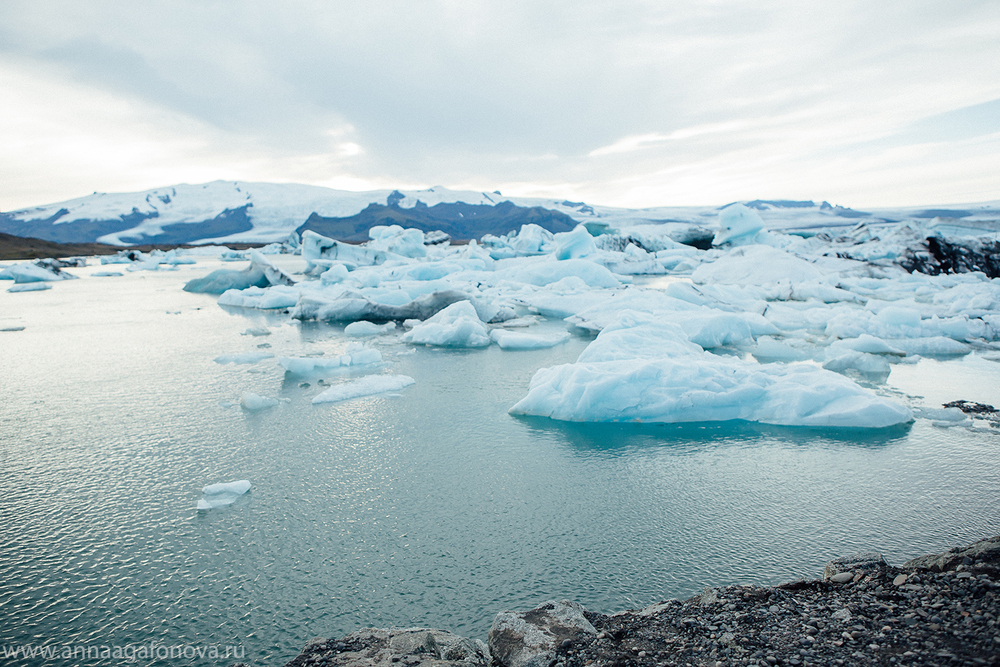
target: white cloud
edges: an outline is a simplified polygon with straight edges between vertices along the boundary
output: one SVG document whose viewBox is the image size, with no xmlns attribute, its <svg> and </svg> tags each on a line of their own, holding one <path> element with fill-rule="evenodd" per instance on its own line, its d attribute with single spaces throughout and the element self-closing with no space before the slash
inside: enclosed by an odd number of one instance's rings
<svg viewBox="0 0 1000 667">
<path fill-rule="evenodd" d="M 808 188 L 818 198 L 835 188 L 845 203 L 918 196 L 911 183 L 932 184 L 935 199 L 970 191 L 968 179 L 992 162 L 975 140 L 955 131 L 943 162 L 933 152 L 914 151 L 907 162 L 887 157 L 925 139 L 910 131 L 931 117 L 937 136 L 949 136 L 950 112 L 1000 98 L 994 63 L 1000 62 L 1000 5 L 992 0 L 800 1 L 688 0 L 666 3 L 643 0 L 554 2 L 446 0 L 417 3 L 383 0 L 359 4 L 248 0 L 239 4 L 170 0 L 128 4 L 97 0 L 83 4 L 9 1 L 0 6 L 0 80 L 5 94 L 0 109 L 0 208 L 29 205 L 99 190 L 121 190 L 219 178 L 365 184 L 479 184 L 488 189 L 511 187 L 599 202 L 656 204 L 722 202 L 749 196 L 795 196 Z"/>
</svg>

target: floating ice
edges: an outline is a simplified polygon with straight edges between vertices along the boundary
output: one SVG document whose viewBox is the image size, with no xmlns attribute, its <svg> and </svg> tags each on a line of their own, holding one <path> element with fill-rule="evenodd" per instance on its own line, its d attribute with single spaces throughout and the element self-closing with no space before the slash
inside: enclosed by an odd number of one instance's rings
<svg viewBox="0 0 1000 667">
<path fill-rule="evenodd" d="M 574 363 L 539 370 L 532 379 L 528 394 L 510 409 L 511 414 L 539 415 L 565 421 L 595 421 L 682 422 L 743 420 L 770 424 L 836 427 L 885 427 L 910 421 L 913 415 L 907 408 L 880 397 L 840 375 L 806 364 L 762 365 L 712 354 L 691 342 L 678 325 L 638 313 L 626 312 L 614 323 L 606 327 Z"/>
<path fill-rule="evenodd" d="M 403 375 L 369 375 L 356 380 L 333 386 L 312 399 L 313 404 L 335 402 L 392 391 L 400 390 L 415 383 L 413 378 Z"/>
<path fill-rule="evenodd" d="M 494 329 L 490 334 L 491 339 L 497 343 L 500 348 L 508 350 L 527 350 L 549 348 L 569 340 L 570 334 L 564 331 L 546 334 L 518 332 L 501 329 Z"/>
<path fill-rule="evenodd" d="M 392 332 L 397 328 L 395 322 L 388 322 L 381 325 L 366 321 L 358 321 L 347 325 L 344 333 L 350 336 L 361 337 L 379 335 Z"/>
<path fill-rule="evenodd" d="M 719 229 L 712 240 L 712 245 L 721 245 L 727 243 L 738 245 L 753 243 L 758 235 L 764 228 L 764 223 L 758 213 L 742 204 L 737 203 L 729 206 L 722 210 L 719 215 Z"/>
<path fill-rule="evenodd" d="M 311 273 L 320 267 L 324 267 L 326 262 L 338 262 L 352 267 L 376 265 L 383 263 L 393 255 L 383 250 L 379 250 L 344 243 L 325 237 L 310 230 L 306 230 L 302 234 L 301 246 L 302 250 L 302 256 L 307 262 L 306 272 Z"/>
<path fill-rule="evenodd" d="M 374 226 L 369 231 L 369 236 L 372 240 L 367 247 L 376 250 L 381 250 L 398 255 L 411 258 L 425 257 L 427 253 L 424 244 L 425 239 L 423 231 L 411 228 L 405 229 L 397 224 L 388 226 Z"/>
<path fill-rule="evenodd" d="M 265 327 L 251 327 L 246 329 L 243 333 L 243 335 L 250 335 L 255 337 L 266 336 L 271 335 L 271 331 Z"/>
<path fill-rule="evenodd" d="M 242 289 L 228 289 L 218 298 L 218 304 L 224 306 L 263 309 L 261 310 L 288 308 L 295 306 L 300 298 L 298 287 L 280 285 L 263 288 L 254 286 Z"/>
<path fill-rule="evenodd" d="M 220 364 L 254 364 L 262 360 L 275 357 L 274 353 L 264 352 L 252 352 L 250 353 L 245 353 L 222 355 L 215 358 L 214 361 Z"/>
<path fill-rule="evenodd" d="M 479 317 L 474 306 L 468 301 L 460 301 L 449 306 L 404 334 L 401 339 L 403 342 L 448 347 L 484 347 L 490 345 L 491 339 L 486 326 Z"/>
<path fill-rule="evenodd" d="M 210 273 L 204 277 L 191 280 L 183 287 L 185 291 L 197 293 L 222 294 L 228 290 L 241 290 L 250 287 L 268 287 L 274 285 L 293 285 L 294 281 L 259 252 L 252 250 L 250 254 L 251 260 L 250 265 L 242 271 L 236 271 L 225 269 L 219 269 Z"/>
<path fill-rule="evenodd" d="M 207 510 L 229 505 L 236 501 L 239 497 L 247 493 L 251 488 L 251 483 L 247 480 L 232 481 L 234 482 L 212 484 L 204 487 L 202 490 L 204 497 L 197 502 L 197 510 Z"/>
<path fill-rule="evenodd" d="M 557 260 L 563 260 L 579 258 L 594 254 L 597 250 L 593 236 L 587 230 L 583 225 L 578 225 L 573 231 L 554 235 L 554 255 Z"/>
<path fill-rule="evenodd" d="M 246 390 L 241 396 L 240 403 L 242 408 L 250 412 L 255 412 L 276 406 L 281 402 L 277 399 L 269 397 L 264 397 Z"/>
<path fill-rule="evenodd" d="M 9 292 L 20 292 L 41 291 L 51 289 L 51 284 L 47 282 L 32 282 L 28 283 L 16 283 L 7 290 Z"/>
<path fill-rule="evenodd" d="M 16 264 L 7 267 L 3 272 L 8 279 L 12 278 L 18 284 L 67 280 L 79 278 L 76 276 L 68 273 L 55 266 L 36 261 L 32 262 Z M 18 292 L 27 290 L 14 290 Z"/>
<path fill-rule="evenodd" d="M 91 274 L 92 277 L 120 277 L 124 275 L 123 273 L 115 271 L 99 271 Z"/>
<path fill-rule="evenodd" d="M 551 260 L 535 261 L 511 260 L 519 262 L 509 268 L 498 268 L 498 278 L 539 286 L 549 285 L 568 277 L 579 277 L 588 287 L 607 288 L 619 287 L 622 283 L 608 269 L 601 265 L 585 259 L 568 259 L 563 261 Z"/>
<path fill-rule="evenodd" d="M 709 264 L 702 264 L 692 273 L 691 278 L 696 284 L 766 285 L 783 281 L 787 283 L 816 283 L 822 279 L 823 274 L 814 264 L 783 250 L 761 245 L 736 247 Z"/>
<path fill-rule="evenodd" d="M 360 366 L 375 364 L 382 361 L 382 356 L 380 351 L 374 348 L 366 346 L 359 342 L 353 342 L 347 345 L 345 354 L 334 357 L 282 357 L 278 359 L 279 364 L 289 373 L 295 375 L 309 375 L 343 367 Z"/>
</svg>

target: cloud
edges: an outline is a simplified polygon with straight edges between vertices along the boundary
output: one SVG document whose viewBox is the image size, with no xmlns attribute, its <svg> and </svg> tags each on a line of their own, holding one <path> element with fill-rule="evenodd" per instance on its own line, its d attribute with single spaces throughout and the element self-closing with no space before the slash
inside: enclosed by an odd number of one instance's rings
<svg viewBox="0 0 1000 667">
<path fill-rule="evenodd" d="M 114 190 L 160 176 L 192 181 L 207 176 L 331 183 L 479 184 L 490 190 L 506 185 L 611 203 L 679 203 L 695 195 L 728 202 L 760 180 L 799 190 L 803 168 L 850 149 L 863 158 L 889 149 L 887 142 L 951 141 L 956 152 L 949 164 L 984 164 L 963 127 L 988 128 L 1000 90 L 992 63 L 1000 61 L 1000 5 L 994 2 L 914 0 L 884 2 L 763 0 L 753 5 L 735 0 L 530 2 L 518 0 L 338 3 L 245 1 L 239 4 L 169 0 L 127 4 L 102 0 L 84 3 L 8 1 L 0 5 L 0 75 L 22 82 L 5 102 L 2 153 L 19 183 L 0 190 L 0 207 L 38 203 L 40 181 L 68 196 L 83 194 L 75 188 Z M 936 174 L 938 198 L 963 190 L 959 168 L 950 179 L 927 157 L 921 173 Z M 688 189 L 681 191 L 661 182 L 663 171 L 686 166 Z M 858 176 L 845 190 L 867 198 L 871 179 Z M 910 190 L 887 174 L 881 196 Z"/>
</svg>

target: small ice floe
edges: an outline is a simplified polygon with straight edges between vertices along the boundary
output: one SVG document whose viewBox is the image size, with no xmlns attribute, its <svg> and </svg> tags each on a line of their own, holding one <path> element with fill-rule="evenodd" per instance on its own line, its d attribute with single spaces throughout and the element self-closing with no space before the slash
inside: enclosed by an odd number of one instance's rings
<svg viewBox="0 0 1000 667">
<path fill-rule="evenodd" d="M 271 331 L 265 327 L 250 327 L 245 330 L 242 335 L 248 335 L 257 337 L 262 336 L 267 336 L 271 335 Z"/>
<path fill-rule="evenodd" d="M 123 273 L 115 271 L 99 271 L 91 274 L 92 277 L 120 277 L 124 275 Z"/>
<path fill-rule="evenodd" d="M 278 359 L 279 364 L 289 373 L 295 375 L 307 375 L 344 367 L 354 367 L 375 364 L 382 361 L 381 351 L 358 342 L 351 342 L 347 347 L 345 354 L 330 358 L 321 357 L 317 358 L 309 357 L 282 357 Z"/>
<path fill-rule="evenodd" d="M 413 378 L 403 375 L 369 375 L 353 381 L 340 384 L 331 387 L 311 400 L 313 404 L 343 401 L 348 399 L 372 395 L 387 392 L 400 390 L 415 383 Z"/>
<path fill-rule="evenodd" d="M 396 328 L 396 323 L 391 321 L 381 325 L 368 321 L 358 321 L 347 325 L 345 328 L 345 334 L 356 337 L 362 337 L 378 335 L 393 332 Z"/>
<path fill-rule="evenodd" d="M 39 291 L 51 289 L 51 284 L 44 282 L 33 282 L 29 283 L 18 283 L 14 285 L 7 290 L 9 292 L 20 292 Z"/>
<path fill-rule="evenodd" d="M 494 329 L 490 335 L 492 340 L 496 342 L 500 348 L 508 350 L 529 350 L 549 348 L 564 342 L 570 338 L 570 333 L 565 331 L 546 334 L 540 333 L 530 333 L 511 331 L 500 329 Z"/>
<path fill-rule="evenodd" d="M 232 363 L 237 364 L 254 364 L 265 359 L 272 358 L 276 355 L 269 352 L 252 352 L 245 353 L 222 355 L 214 359 L 215 363 L 224 364 Z"/>
<path fill-rule="evenodd" d="M 207 510 L 232 504 L 241 496 L 247 493 L 251 487 L 251 482 L 245 479 L 226 483 L 218 483 L 205 486 L 202 490 L 204 497 L 197 502 L 197 510 Z"/>
<path fill-rule="evenodd" d="M 473 304 L 466 300 L 449 305 L 425 321 L 416 325 L 401 337 L 403 342 L 446 347 L 485 347 L 490 345 L 491 339 L 486 326 L 479 317 Z"/>
<path fill-rule="evenodd" d="M 962 410 L 956 407 L 947 407 L 943 408 L 919 408 L 914 410 L 914 416 L 930 420 L 933 426 L 944 428 L 959 426 L 970 426 L 973 422 Z"/>
<path fill-rule="evenodd" d="M 276 398 L 266 397 L 247 391 L 241 395 L 240 404 L 243 409 L 250 412 L 257 412 L 279 405 L 280 401 Z"/>
</svg>

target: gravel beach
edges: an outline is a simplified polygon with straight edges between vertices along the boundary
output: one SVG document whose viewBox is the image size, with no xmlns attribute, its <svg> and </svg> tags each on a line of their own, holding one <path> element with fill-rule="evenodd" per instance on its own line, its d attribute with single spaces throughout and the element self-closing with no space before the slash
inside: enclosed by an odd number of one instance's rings
<svg viewBox="0 0 1000 667">
<path fill-rule="evenodd" d="M 775 586 L 727 586 L 708 588 L 700 595 L 685 601 L 669 600 L 647 608 L 608 615 L 590 612 L 570 601 L 548 602 L 531 611 L 498 613 L 488 643 L 425 628 L 363 630 L 338 640 L 316 639 L 285 666 L 398 667 L 627 667 L 760 665 L 1000 665 L 1000 535 L 939 554 L 913 559 L 896 568 L 887 564 L 879 554 L 861 554 L 830 561 L 821 578 L 797 581 Z"/>
</svg>

